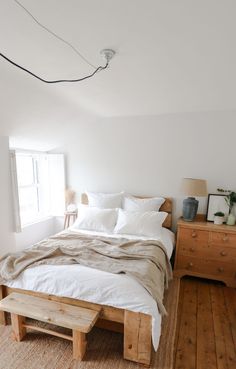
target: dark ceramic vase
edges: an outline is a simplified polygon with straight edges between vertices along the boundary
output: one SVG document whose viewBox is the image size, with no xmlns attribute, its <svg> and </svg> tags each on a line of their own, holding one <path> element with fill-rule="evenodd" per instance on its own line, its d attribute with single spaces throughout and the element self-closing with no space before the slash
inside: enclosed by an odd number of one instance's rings
<svg viewBox="0 0 236 369">
<path fill-rule="evenodd" d="M 194 220 L 196 216 L 198 208 L 198 203 L 200 202 L 193 197 L 189 197 L 183 201 L 183 218 L 185 221 L 189 221 L 189 222 Z"/>
</svg>

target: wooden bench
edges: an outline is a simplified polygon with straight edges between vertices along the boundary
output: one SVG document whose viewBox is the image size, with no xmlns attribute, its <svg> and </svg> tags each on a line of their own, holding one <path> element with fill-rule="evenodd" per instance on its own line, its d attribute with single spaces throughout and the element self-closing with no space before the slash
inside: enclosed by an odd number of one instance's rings
<svg viewBox="0 0 236 369">
<path fill-rule="evenodd" d="M 18 342 L 22 340 L 26 333 L 27 328 L 49 334 L 69 340 L 73 341 L 73 358 L 77 360 L 82 360 L 86 350 L 86 335 L 93 327 L 97 320 L 100 312 L 89 309 L 70 305 L 53 301 L 49 301 L 42 298 L 16 293 L 11 293 L 10 295 L 0 301 L 0 310 L 11 313 L 11 318 L 13 333 L 13 339 Z M 72 336 L 64 334 L 51 330 L 28 324 L 25 321 L 25 317 L 52 324 L 62 327 L 72 329 Z"/>
</svg>

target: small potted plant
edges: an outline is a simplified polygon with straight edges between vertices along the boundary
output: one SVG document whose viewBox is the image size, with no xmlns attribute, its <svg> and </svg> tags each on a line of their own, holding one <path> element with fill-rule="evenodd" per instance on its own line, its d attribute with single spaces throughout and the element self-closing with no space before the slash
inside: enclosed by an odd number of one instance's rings
<svg viewBox="0 0 236 369">
<path fill-rule="evenodd" d="M 224 219 L 225 215 L 224 213 L 219 211 L 220 212 L 216 212 L 214 215 L 214 224 L 219 225 L 223 224 Z"/>
<path fill-rule="evenodd" d="M 229 209 L 229 214 L 227 220 L 227 225 L 235 225 L 236 219 L 236 217 L 234 211 L 234 207 L 236 203 L 236 192 L 230 190 L 218 189 L 219 190 L 217 191 L 225 194 L 225 198 L 227 205 L 228 203 Z"/>
</svg>

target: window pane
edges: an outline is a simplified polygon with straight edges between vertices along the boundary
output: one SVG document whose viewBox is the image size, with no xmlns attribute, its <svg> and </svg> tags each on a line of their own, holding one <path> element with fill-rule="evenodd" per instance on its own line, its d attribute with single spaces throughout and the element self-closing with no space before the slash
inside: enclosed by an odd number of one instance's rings
<svg viewBox="0 0 236 369">
<path fill-rule="evenodd" d="M 28 187 L 24 188 L 19 188 L 19 193 L 20 209 L 22 224 L 28 223 L 37 219 L 38 215 L 39 215 L 38 196 L 37 188 L 35 187 Z"/>
<path fill-rule="evenodd" d="M 34 182 L 34 172 L 33 159 L 31 156 L 27 156 L 19 155 L 16 157 L 17 163 L 17 169 L 18 185 L 21 186 L 25 186 L 32 185 Z"/>
<path fill-rule="evenodd" d="M 31 223 L 48 216 L 64 214 L 64 188 L 65 184 L 64 175 L 64 156 L 59 154 L 49 154 L 25 153 L 17 153 L 16 158 L 18 186 L 20 209 L 20 214 L 22 225 L 25 225 Z"/>
</svg>

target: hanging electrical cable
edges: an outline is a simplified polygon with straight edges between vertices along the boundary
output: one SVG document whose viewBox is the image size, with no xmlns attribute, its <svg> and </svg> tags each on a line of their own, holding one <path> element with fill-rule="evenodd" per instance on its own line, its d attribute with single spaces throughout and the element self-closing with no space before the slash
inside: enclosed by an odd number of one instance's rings
<svg viewBox="0 0 236 369">
<path fill-rule="evenodd" d="M 60 83 L 65 82 L 79 82 L 92 77 L 98 72 L 107 68 L 109 64 L 109 61 L 106 62 L 105 66 L 100 66 L 92 73 L 91 74 L 81 78 L 71 79 L 67 79 L 51 80 L 47 80 L 37 75 L 24 67 L 23 67 L 12 60 L 0 52 L 0 56 L 13 65 L 29 74 L 34 77 L 38 79 L 43 82 L 50 84 Z"/>
<path fill-rule="evenodd" d="M 88 60 L 77 48 L 68 41 L 54 32 L 46 26 L 39 21 L 26 7 L 17 0 L 13 0 L 16 4 L 30 16 L 36 24 L 42 28 L 50 34 L 59 40 L 64 43 L 68 46 L 82 59 L 89 65 L 95 69 L 97 69 L 97 67 L 96 67 L 90 62 Z"/>
<path fill-rule="evenodd" d="M 73 45 L 55 33 L 45 26 L 34 17 L 19 1 L 15 0 L 13 1 L 18 4 L 24 11 L 28 13 L 37 24 L 48 32 L 55 37 L 72 48 L 85 62 L 94 68 L 96 68 L 92 73 L 84 77 L 71 79 L 67 79 L 49 80 L 41 77 L 36 74 L 28 69 L 20 65 L 11 59 L 7 56 L 0 52 L 0 56 L 5 60 L 14 66 L 20 69 L 39 80 L 45 83 L 52 84 L 67 82 L 71 83 L 72 82 L 79 82 L 87 79 L 92 77 L 97 73 L 100 71 L 105 70 L 109 65 L 110 60 L 112 59 L 116 52 L 110 49 L 104 49 L 99 53 L 105 58 L 106 62 L 107 63 L 103 66 L 94 67 Z"/>
</svg>

